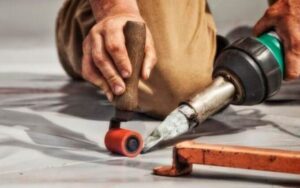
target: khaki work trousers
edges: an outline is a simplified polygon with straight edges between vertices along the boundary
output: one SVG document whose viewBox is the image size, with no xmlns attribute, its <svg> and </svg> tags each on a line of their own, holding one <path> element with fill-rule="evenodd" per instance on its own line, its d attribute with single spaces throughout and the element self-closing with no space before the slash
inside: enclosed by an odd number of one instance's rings
<svg viewBox="0 0 300 188">
<path fill-rule="evenodd" d="M 152 72 L 150 79 L 147 81 L 140 81 L 139 88 L 139 107 L 137 111 L 142 112 L 154 117 L 161 118 L 165 116 L 178 106 L 179 102 L 187 99 L 205 88 L 211 81 L 211 77 L 216 48 L 216 30 L 213 19 L 205 0 L 137 0 L 141 14 L 145 20 L 153 36 L 158 57 L 158 63 Z M 88 0 L 66 0 L 58 15 L 56 29 L 56 39 L 59 58 L 62 65 L 68 74 L 75 79 L 81 79 L 81 74 L 82 42 L 95 22 L 90 5 Z"/>
</svg>

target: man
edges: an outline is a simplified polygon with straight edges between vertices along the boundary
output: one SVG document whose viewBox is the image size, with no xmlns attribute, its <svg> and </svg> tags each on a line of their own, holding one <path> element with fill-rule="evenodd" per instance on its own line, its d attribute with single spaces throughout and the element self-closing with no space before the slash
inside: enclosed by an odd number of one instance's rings
<svg viewBox="0 0 300 188">
<path fill-rule="evenodd" d="M 103 90 L 109 101 L 113 101 L 113 96 L 122 94 L 126 89 L 123 79 L 130 77 L 132 71 L 125 46 L 123 28 L 127 20 L 145 22 L 147 26 L 147 31 L 145 51 L 145 59 L 143 64 L 139 89 L 139 107 L 138 111 L 146 113 L 155 117 L 163 117 L 176 107 L 178 103 L 192 96 L 210 84 L 216 48 L 216 28 L 211 14 L 205 0 L 83 0 L 67 0 L 59 14 L 57 22 L 57 43 L 60 60 L 68 74 L 75 79 L 84 79 Z M 254 29 L 255 35 L 259 35 L 274 28 L 283 41 L 285 49 L 286 75 L 286 80 L 297 79 L 300 75 L 300 0 L 278 0 L 268 9 L 263 17 L 256 25 Z"/>
</svg>

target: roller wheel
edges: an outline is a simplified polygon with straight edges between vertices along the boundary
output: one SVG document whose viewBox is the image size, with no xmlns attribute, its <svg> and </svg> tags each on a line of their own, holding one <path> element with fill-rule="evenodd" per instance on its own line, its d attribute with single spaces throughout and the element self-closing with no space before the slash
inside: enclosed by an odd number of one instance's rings
<svg viewBox="0 0 300 188">
<path fill-rule="evenodd" d="M 129 157 L 134 157 L 138 155 L 139 155 L 142 150 L 143 146 L 143 140 L 140 134 L 126 129 L 118 128 L 114 128 L 116 129 L 111 129 L 106 133 L 105 140 L 105 144 L 107 149 L 113 153 L 115 153 L 123 155 Z"/>
</svg>

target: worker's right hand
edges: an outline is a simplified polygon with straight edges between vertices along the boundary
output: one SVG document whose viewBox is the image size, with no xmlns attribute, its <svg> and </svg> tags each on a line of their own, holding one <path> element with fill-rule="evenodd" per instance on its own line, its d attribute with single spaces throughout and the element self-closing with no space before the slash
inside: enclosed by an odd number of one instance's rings
<svg viewBox="0 0 300 188">
<path fill-rule="evenodd" d="M 127 52 L 125 44 L 125 40 L 123 32 L 123 28 L 127 21 L 131 21 L 144 22 L 141 16 L 136 14 L 122 13 L 118 13 L 105 17 L 97 22 L 90 31 L 83 43 L 82 75 L 84 79 L 101 88 L 106 95 L 109 101 L 112 101 L 114 95 L 121 95 L 126 90 L 123 78 L 127 78 L 131 76 L 132 70 L 131 64 Z M 149 78 L 152 69 L 157 61 L 153 40 L 149 29 L 147 29 L 145 52 L 145 58 L 142 67 L 142 73 L 141 77 L 145 80 Z"/>
<path fill-rule="evenodd" d="M 262 18 L 257 23 L 254 28 L 254 33 L 257 37 L 262 34 L 271 30 L 275 30 L 279 36 L 283 43 L 284 49 L 286 70 L 285 73 L 285 80 L 292 80 L 296 79 L 300 77 L 300 0 L 277 0 L 275 4 L 274 4 L 267 10 Z"/>
</svg>

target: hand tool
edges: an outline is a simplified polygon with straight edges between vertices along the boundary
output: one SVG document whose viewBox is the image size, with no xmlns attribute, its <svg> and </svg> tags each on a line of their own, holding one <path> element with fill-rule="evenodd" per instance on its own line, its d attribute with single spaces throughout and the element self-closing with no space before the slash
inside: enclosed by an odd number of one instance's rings
<svg viewBox="0 0 300 188">
<path fill-rule="evenodd" d="M 143 152 L 147 152 L 155 148 L 161 142 L 174 138 L 187 132 L 193 129 L 210 116 L 229 104 L 244 105 L 252 105 L 260 103 L 269 97 L 272 96 L 280 89 L 284 74 L 283 48 L 280 40 L 278 36 L 275 32 L 269 32 L 257 38 L 253 37 L 241 38 L 223 50 L 216 60 L 213 75 L 214 80 L 211 85 L 191 99 L 182 103 L 146 138 L 145 144 Z"/>
<path fill-rule="evenodd" d="M 128 54 L 132 67 L 132 74 L 130 78 L 124 80 L 126 85 L 126 89 L 125 93 L 120 96 L 115 96 L 115 116 L 111 119 L 110 123 L 109 130 L 106 134 L 105 139 L 105 145 L 108 150 L 115 153 L 130 157 L 134 157 L 138 155 L 141 151 L 143 147 L 143 141 L 142 137 L 139 133 L 129 130 L 121 128 L 121 123 L 128 121 L 132 119 L 134 113 L 133 111 L 137 109 L 138 105 L 138 84 L 140 76 L 142 64 L 144 59 L 145 51 L 146 28 L 144 23 L 140 23 L 136 22 L 128 21 L 124 27 L 124 32 L 126 47 Z"/>
<path fill-rule="evenodd" d="M 274 149 L 269 149 L 249 147 L 235 146 L 225 145 L 203 144 L 192 142 L 184 142 L 177 144 L 173 151 L 173 166 L 164 166 L 158 167 L 154 169 L 154 174 L 164 176 L 179 176 L 188 175 L 192 172 L 192 168 L 193 164 L 209 165 L 216 166 L 236 168 L 259 170 L 268 171 L 289 173 L 298 174 L 300 175 L 300 151 L 290 151 Z"/>
</svg>

